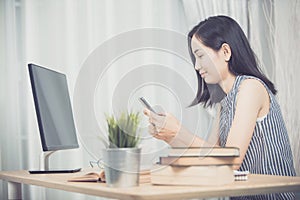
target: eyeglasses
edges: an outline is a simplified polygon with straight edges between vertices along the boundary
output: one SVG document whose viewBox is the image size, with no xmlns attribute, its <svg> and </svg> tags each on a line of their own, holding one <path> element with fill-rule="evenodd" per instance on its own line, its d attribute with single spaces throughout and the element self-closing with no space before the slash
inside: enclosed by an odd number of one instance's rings
<svg viewBox="0 0 300 200">
<path fill-rule="evenodd" d="M 89 162 L 91 167 L 93 168 L 94 166 L 98 166 L 98 168 L 103 169 L 104 169 L 103 161 L 100 159 L 97 161 L 91 161 Z"/>
</svg>

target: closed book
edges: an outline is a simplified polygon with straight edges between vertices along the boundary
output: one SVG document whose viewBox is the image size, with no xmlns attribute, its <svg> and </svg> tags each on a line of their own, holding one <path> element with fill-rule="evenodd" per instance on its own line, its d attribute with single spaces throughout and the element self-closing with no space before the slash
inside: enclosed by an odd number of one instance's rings
<svg viewBox="0 0 300 200">
<path fill-rule="evenodd" d="M 239 148 L 235 147 L 190 147 L 188 148 L 184 147 L 172 147 L 174 148 L 170 148 L 169 151 L 168 155 L 171 156 L 175 156 L 179 157 L 186 156 L 202 156 L 200 157 L 209 156 L 219 157 L 230 156 L 237 157 L 240 155 Z"/>
<path fill-rule="evenodd" d="M 240 164 L 235 160 L 237 158 L 235 157 L 230 157 L 232 156 L 226 157 L 208 157 L 210 156 L 202 157 L 193 156 L 189 157 L 188 156 L 182 157 L 178 157 L 169 156 L 165 157 L 160 157 L 159 164 L 164 165 L 182 166 L 201 165 L 236 165 Z"/>
<path fill-rule="evenodd" d="M 189 186 L 214 185 L 222 185 L 234 182 L 234 175 L 231 166 L 226 165 L 218 166 L 190 166 L 186 167 L 180 166 L 170 166 L 158 165 L 155 170 L 152 170 L 151 175 L 151 183 L 157 185 L 185 185 Z"/>
</svg>

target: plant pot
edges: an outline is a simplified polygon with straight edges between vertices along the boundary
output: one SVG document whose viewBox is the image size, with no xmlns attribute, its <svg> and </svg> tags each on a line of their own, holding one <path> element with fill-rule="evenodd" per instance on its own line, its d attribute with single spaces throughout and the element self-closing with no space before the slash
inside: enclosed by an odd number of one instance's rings
<svg viewBox="0 0 300 200">
<path fill-rule="evenodd" d="M 103 150 L 103 159 L 105 171 L 105 177 L 107 186 L 112 187 L 129 187 L 138 186 L 139 184 L 140 159 L 141 159 L 141 148 L 108 148 Z"/>
</svg>

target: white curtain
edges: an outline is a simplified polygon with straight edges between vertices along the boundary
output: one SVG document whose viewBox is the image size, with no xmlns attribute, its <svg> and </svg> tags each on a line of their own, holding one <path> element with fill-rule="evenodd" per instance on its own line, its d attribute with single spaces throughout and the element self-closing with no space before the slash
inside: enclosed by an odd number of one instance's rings
<svg viewBox="0 0 300 200">
<path fill-rule="evenodd" d="M 299 83 L 298 77 L 300 74 L 300 59 L 298 51 L 300 44 L 300 17 L 299 13 L 300 7 L 300 1 L 298 0 L 289 1 L 289 3 L 279 0 L 275 0 L 273 4 L 274 20 L 273 30 L 274 36 L 273 42 L 274 52 L 273 57 L 274 55 L 275 64 L 273 76 L 278 89 L 278 96 L 279 102 L 283 111 L 283 115 L 285 119 L 290 138 L 291 143 L 294 156 L 295 165 L 298 176 L 300 175 L 300 122 L 300 109 L 299 104 L 300 100 Z"/>
<path fill-rule="evenodd" d="M 199 107 L 185 109 L 193 98 L 196 90 L 196 77 L 188 57 L 185 35 L 192 26 L 211 15 L 224 14 L 231 16 L 239 22 L 249 38 L 251 43 L 269 76 L 275 83 L 279 91 L 278 95 L 292 143 L 296 166 L 299 175 L 299 113 L 297 83 L 299 57 L 296 50 L 299 45 L 299 17 L 296 13 L 300 1 L 292 1 L 224 0 L 205 1 L 197 0 L 148 0 L 144 1 L 134 0 L 125 1 L 107 0 L 54 0 L 50 1 L 30 0 L 1 0 L 0 5 L 0 107 L 0 170 L 16 170 L 38 168 L 41 147 L 34 107 L 27 69 L 27 64 L 32 62 L 67 74 L 68 81 L 80 143 L 80 149 L 57 152 L 50 157 L 50 166 L 65 168 L 86 167 L 89 161 L 101 157 L 100 151 L 103 146 L 97 137 L 105 134 L 103 113 L 126 108 L 141 110 L 142 107 L 137 100 L 138 96 L 143 95 L 154 105 L 160 105 L 162 109 L 175 114 L 190 130 L 205 137 L 211 121 L 208 113 Z M 34 187 L 25 187 L 24 199 L 95 199 L 90 196 Z M 144 139 L 141 145 L 144 153 L 143 165 L 148 168 L 162 152 L 167 145 L 149 137 L 146 128 L 147 121 L 142 121 Z M 114 58 L 107 61 L 108 70 L 100 76 L 103 65 L 99 67 L 99 60 L 93 60 L 95 55 L 101 58 Z M 91 102 L 84 95 L 84 91 L 93 94 Z M 117 41 L 124 38 L 129 38 L 125 43 Z M 84 112 L 92 108 L 93 114 Z M 0 194 L 5 195 L 5 191 L 1 187 Z M 93 88 L 88 87 L 90 83 L 94 83 Z"/>
<path fill-rule="evenodd" d="M 164 1 L 154 0 L 141 1 L 137 0 L 123 1 L 101 0 L 53 0 L 49 1 L 31 0 L 0 0 L 1 62 L 0 84 L 1 90 L 0 135 L 1 169 L 6 170 L 37 169 L 39 165 L 39 156 L 42 151 L 28 73 L 27 68 L 27 63 L 34 63 L 66 74 L 73 106 L 80 145 L 79 149 L 55 152 L 50 158 L 50 167 L 57 168 L 66 168 L 87 167 L 90 161 L 99 159 L 103 146 L 98 137 L 105 135 L 104 113 L 115 112 L 119 109 L 133 109 L 141 111 L 143 108 L 137 100 L 140 95 L 144 96 L 154 105 L 160 105 L 162 109 L 173 113 L 195 132 L 201 127 L 206 129 L 209 120 L 195 120 L 199 114 L 198 108 L 185 109 L 192 100 L 196 89 L 196 76 L 188 57 L 186 38 L 187 29 L 181 0 L 168 0 Z M 142 167 L 148 168 L 167 146 L 162 142 L 150 137 L 146 130 L 147 122 L 145 117 L 142 126 L 143 140 L 141 145 L 143 154 L 142 161 Z M 24 186 L 24 199 L 94 199 L 89 196 L 31 186 Z M 91 99 L 85 97 L 85 92 L 92 92 Z M 102 74 L 104 60 L 108 71 Z M 95 56 L 101 60 L 94 61 Z M 0 195 L 5 196 L 4 189 Z M 129 40 L 118 40 L 125 37 Z"/>
<path fill-rule="evenodd" d="M 240 25 L 245 33 L 248 34 L 248 7 L 247 0 L 212 0 L 208 1 L 202 0 L 182 0 L 183 2 L 186 18 L 189 29 L 190 29 L 201 21 L 211 16 L 218 15 L 226 15 L 231 17 L 237 21 Z"/>
<path fill-rule="evenodd" d="M 281 107 L 288 131 L 294 158 L 295 167 L 298 175 L 300 174 L 300 153 L 299 149 L 300 143 L 300 128 L 299 119 L 300 108 L 298 104 L 300 96 L 298 85 L 298 75 L 300 75 L 299 67 L 300 63 L 299 54 L 297 50 L 300 44 L 300 17 L 298 13 L 300 6 L 299 0 L 284 1 L 280 0 L 217 0 L 208 1 L 202 0 L 183 0 L 183 3 L 188 27 L 192 27 L 200 21 L 213 15 L 227 15 L 232 17 L 239 23 L 249 39 L 250 43 L 256 54 L 260 62 L 261 68 L 274 83 L 278 91 L 277 97 Z"/>
</svg>

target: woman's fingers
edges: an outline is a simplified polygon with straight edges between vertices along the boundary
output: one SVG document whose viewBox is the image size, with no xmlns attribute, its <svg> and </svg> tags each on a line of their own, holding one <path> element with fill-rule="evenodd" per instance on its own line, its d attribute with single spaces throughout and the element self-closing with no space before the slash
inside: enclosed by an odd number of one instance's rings
<svg viewBox="0 0 300 200">
<path fill-rule="evenodd" d="M 151 124 L 148 126 L 148 131 L 151 135 L 155 136 L 153 135 L 159 135 L 157 134 L 161 135 L 164 135 L 164 131 L 163 130 L 159 130 L 155 125 Z"/>
<path fill-rule="evenodd" d="M 155 125 L 157 127 L 163 128 L 162 127 L 163 123 L 164 125 L 165 118 L 165 114 L 159 114 L 159 115 L 154 113 L 148 109 L 146 107 L 143 111 L 144 114 L 149 117 L 149 123 Z"/>
<path fill-rule="evenodd" d="M 156 127 L 152 124 L 151 123 L 148 127 L 148 132 L 152 135 L 158 134 L 157 133 Z"/>
<path fill-rule="evenodd" d="M 151 111 L 146 108 L 143 110 L 143 112 L 146 116 L 150 117 L 150 113 Z"/>
<path fill-rule="evenodd" d="M 172 126 L 168 127 L 165 127 L 167 123 L 166 123 L 168 119 L 174 119 L 170 117 L 171 115 L 167 113 L 163 114 L 156 114 L 150 111 L 149 109 L 145 108 L 143 111 L 145 115 L 149 117 L 149 122 L 148 131 L 154 138 L 162 140 L 167 141 L 173 138 L 174 136 L 172 129 L 173 128 Z"/>
<path fill-rule="evenodd" d="M 153 135 L 154 138 L 162 140 L 166 140 L 165 136 L 158 133 L 158 134 Z"/>
</svg>

